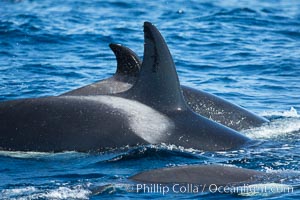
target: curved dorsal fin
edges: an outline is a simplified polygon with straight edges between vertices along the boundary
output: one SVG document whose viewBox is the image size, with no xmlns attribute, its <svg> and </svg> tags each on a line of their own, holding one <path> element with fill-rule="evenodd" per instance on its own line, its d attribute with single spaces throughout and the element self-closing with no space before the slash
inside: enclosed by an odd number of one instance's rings
<svg viewBox="0 0 300 200">
<path fill-rule="evenodd" d="M 144 48 L 144 57 L 140 71 L 138 79 L 131 89 L 126 92 L 128 96 L 141 102 L 157 109 L 164 110 L 184 109 L 187 108 L 186 104 L 183 97 L 180 85 L 173 60 L 168 48 L 162 36 L 155 26 L 148 22 L 144 22 L 144 37 L 145 41 Z"/>
<path fill-rule="evenodd" d="M 109 46 L 114 53 L 116 57 L 117 63 L 117 67 L 116 74 L 133 76 L 137 76 L 140 70 L 141 62 L 138 56 L 130 49 L 124 46 L 117 44 L 113 44 L 112 42 Z"/>
</svg>

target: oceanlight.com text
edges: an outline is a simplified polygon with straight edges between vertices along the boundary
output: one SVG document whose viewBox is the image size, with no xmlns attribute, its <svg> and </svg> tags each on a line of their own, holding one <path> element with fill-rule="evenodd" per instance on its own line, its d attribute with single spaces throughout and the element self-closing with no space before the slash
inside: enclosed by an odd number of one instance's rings
<svg viewBox="0 0 300 200">
<path fill-rule="evenodd" d="M 215 193 L 233 194 L 237 193 L 242 194 L 273 193 L 293 193 L 293 187 L 288 185 L 276 184 L 270 184 L 259 184 L 249 185 L 245 184 L 240 186 L 220 186 L 216 184 L 205 184 L 201 185 L 195 184 L 174 184 L 170 185 L 156 184 L 135 184 L 133 191 L 140 193 L 159 193 L 165 195 L 169 193 L 188 194 L 197 194 L 206 192 Z"/>
</svg>

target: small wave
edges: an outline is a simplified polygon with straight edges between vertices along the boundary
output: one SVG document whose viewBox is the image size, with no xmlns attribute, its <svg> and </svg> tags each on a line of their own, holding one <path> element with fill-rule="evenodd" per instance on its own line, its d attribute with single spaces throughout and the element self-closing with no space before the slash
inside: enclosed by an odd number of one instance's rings
<svg viewBox="0 0 300 200">
<path fill-rule="evenodd" d="M 267 124 L 260 127 L 247 130 L 243 132 L 249 137 L 254 139 L 258 139 L 275 138 L 282 136 L 293 134 L 300 131 L 300 119 L 298 118 L 279 118 L 281 119 L 276 119 Z"/>
<path fill-rule="evenodd" d="M 57 200 L 64 199 L 73 199 L 71 200 L 80 199 L 88 199 L 92 192 L 84 187 L 80 185 L 69 187 L 61 186 L 55 189 L 40 189 L 36 187 L 30 186 L 25 187 L 21 188 L 5 189 L 1 191 L 2 199 L 8 199 L 25 200 L 32 199 L 30 200 L 41 199 L 53 199 Z"/>
<path fill-rule="evenodd" d="M 291 134 L 293 134 L 300 131 L 300 116 L 297 111 L 294 107 L 291 107 L 290 110 L 286 111 L 265 111 L 259 114 L 269 119 L 270 119 L 271 122 L 264 125 L 263 126 L 246 130 L 244 132 L 248 137 L 258 139 L 274 138 Z"/>
<path fill-rule="evenodd" d="M 126 161 L 153 157 L 162 159 L 163 158 L 168 158 L 168 159 L 173 156 L 178 156 L 193 159 L 198 158 L 197 155 L 193 154 L 196 150 L 189 149 L 185 149 L 182 147 L 178 147 L 174 145 L 169 145 L 163 144 L 159 145 L 155 145 L 141 146 L 130 149 L 126 152 L 118 155 L 110 159 L 105 161 L 106 162 Z"/>
<path fill-rule="evenodd" d="M 235 188 L 239 196 L 268 196 L 280 193 L 289 193 L 293 192 L 293 187 L 289 185 L 276 183 L 266 183 L 262 184 L 255 184 L 237 187 Z"/>
<path fill-rule="evenodd" d="M 22 30 L 24 31 L 22 32 L 33 32 L 31 33 L 37 32 L 42 30 L 41 28 L 37 26 L 30 23 L 25 23 L 21 25 L 18 27 Z"/>
<path fill-rule="evenodd" d="M 268 174 L 269 174 L 268 179 L 267 181 L 269 182 L 271 181 L 275 183 L 287 184 L 296 186 L 299 185 L 300 181 L 300 172 L 299 170 L 287 169 L 274 169 L 270 167 L 266 166 L 267 167 L 263 167 L 265 172 Z"/>
<path fill-rule="evenodd" d="M 290 110 L 286 111 L 265 111 L 259 114 L 261 115 L 261 116 L 274 118 L 279 117 L 300 117 L 300 116 L 297 111 L 294 107 L 291 107 Z"/>
<path fill-rule="evenodd" d="M 57 157 L 61 156 L 63 157 L 68 156 L 68 159 L 72 154 L 76 156 L 80 154 L 74 151 L 71 151 L 59 153 L 45 152 L 31 152 L 13 151 L 0 151 L 0 156 L 3 156 L 15 158 L 36 158 L 51 157 L 55 155 Z"/>
<path fill-rule="evenodd" d="M 21 188 L 5 189 L 1 191 L 2 198 L 6 199 L 10 198 L 14 198 L 21 195 L 24 196 L 22 195 L 30 194 L 37 191 L 38 190 L 34 187 L 32 186 L 29 186 Z"/>
<path fill-rule="evenodd" d="M 235 16 L 233 15 L 242 15 L 257 14 L 257 12 L 256 11 L 249 8 L 234 8 L 236 9 L 228 10 L 223 10 L 216 13 L 214 14 L 217 16 L 221 15 L 222 16 L 227 15 L 231 16 L 231 15 Z"/>
<path fill-rule="evenodd" d="M 0 156 L 4 156 L 16 158 L 33 158 L 37 157 L 46 156 L 50 155 L 51 153 L 34 152 L 28 152 L 12 151 L 0 151 Z"/>
<path fill-rule="evenodd" d="M 72 174 L 60 174 L 52 176 L 47 176 L 37 177 L 40 178 L 57 178 L 62 179 L 60 178 L 65 179 L 92 179 L 101 178 L 105 176 L 105 174 L 97 173 L 82 174 L 78 174 L 74 173 Z"/>
<path fill-rule="evenodd" d="M 291 180 L 295 180 L 297 181 L 292 181 L 293 184 L 294 183 L 300 182 L 300 172 L 299 170 L 289 169 L 274 169 L 270 167 L 264 167 L 264 171 L 265 169 L 266 173 L 273 174 L 277 174 L 281 176 L 281 180 L 279 181 L 284 182 L 287 180 L 290 182 L 291 182 Z"/>
<path fill-rule="evenodd" d="M 296 31 L 288 30 L 284 30 L 280 31 L 276 31 L 279 33 L 292 38 L 299 39 L 300 37 L 300 32 L 295 30 Z"/>
<path fill-rule="evenodd" d="M 208 81 L 203 81 L 203 83 L 214 83 L 218 82 L 223 83 L 234 83 L 239 82 L 233 78 L 226 76 L 225 77 L 213 78 L 206 80 Z"/>
<path fill-rule="evenodd" d="M 91 189 L 92 193 L 92 195 L 104 195 L 108 194 L 110 195 L 120 193 L 125 193 L 132 192 L 133 190 L 133 186 L 129 184 L 121 183 L 119 184 L 108 184 L 100 186 L 97 186 Z"/>
</svg>

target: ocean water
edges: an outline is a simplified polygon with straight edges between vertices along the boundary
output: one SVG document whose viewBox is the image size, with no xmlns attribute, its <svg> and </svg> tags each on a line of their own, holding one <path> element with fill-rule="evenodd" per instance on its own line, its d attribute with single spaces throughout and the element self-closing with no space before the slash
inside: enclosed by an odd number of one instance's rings
<svg viewBox="0 0 300 200">
<path fill-rule="evenodd" d="M 0 0 L 0 101 L 22 98 L 37 97 L 56 95 L 111 76 L 115 73 L 116 62 L 113 54 L 108 47 L 108 43 L 120 43 L 133 49 L 138 55 L 143 56 L 143 21 L 153 22 L 165 37 L 176 64 L 181 83 L 190 86 L 213 93 L 270 119 L 270 124 L 242 132 L 248 136 L 261 141 L 250 147 L 228 152 L 204 152 L 194 149 L 185 149 L 170 145 L 152 145 L 118 149 L 94 154 L 73 152 L 53 153 L 23 152 L 0 151 L 0 199 L 165 199 L 235 199 L 243 197 L 249 199 L 300 199 L 300 169 L 300 75 L 300 1 L 294 0 L 175 0 L 171 1 L 105 0 L 92 1 L 76 0 L 10 0 Z M 281 184 L 292 186 L 294 191 L 222 194 L 210 192 L 190 193 L 136 193 L 128 177 L 142 171 L 169 166 L 204 164 L 210 163 L 223 164 L 281 174 Z M 264 185 L 258 187 L 272 187 L 272 180 Z"/>
</svg>

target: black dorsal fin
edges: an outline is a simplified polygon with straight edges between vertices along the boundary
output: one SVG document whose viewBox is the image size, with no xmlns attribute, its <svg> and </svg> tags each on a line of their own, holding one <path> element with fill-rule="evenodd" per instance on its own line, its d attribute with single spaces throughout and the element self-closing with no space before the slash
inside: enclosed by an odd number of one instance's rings
<svg viewBox="0 0 300 200">
<path fill-rule="evenodd" d="M 173 60 L 168 48 L 162 36 L 155 26 L 148 22 L 144 22 L 144 37 L 145 41 L 144 48 L 144 57 L 140 71 L 138 79 L 132 88 L 126 92 L 124 94 L 143 103 L 160 110 L 177 110 L 184 109 L 187 107 L 183 97 L 180 85 Z"/>
<path fill-rule="evenodd" d="M 138 75 L 140 70 L 141 62 L 138 56 L 130 49 L 124 46 L 117 44 L 113 44 L 113 43 L 109 45 L 109 46 L 114 53 L 116 57 L 117 63 L 117 67 L 116 74 L 119 75 L 123 75 L 136 76 Z"/>
</svg>

